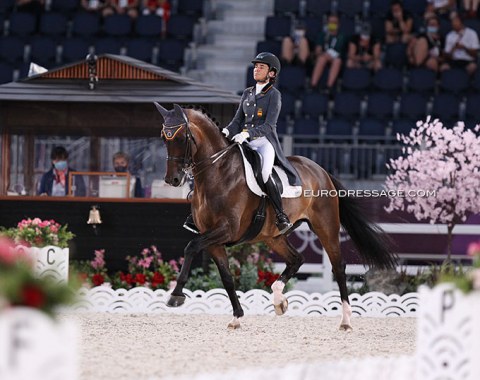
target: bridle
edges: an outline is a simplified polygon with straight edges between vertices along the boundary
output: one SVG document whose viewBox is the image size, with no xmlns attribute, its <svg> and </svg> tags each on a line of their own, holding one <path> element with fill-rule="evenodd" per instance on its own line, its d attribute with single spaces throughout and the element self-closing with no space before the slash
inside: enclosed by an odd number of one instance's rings
<svg viewBox="0 0 480 380">
<path fill-rule="evenodd" d="M 231 144 L 210 156 L 200 161 L 196 162 L 193 161 L 193 150 L 192 143 L 197 146 L 195 139 L 190 129 L 188 120 L 185 117 L 185 123 L 169 126 L 163 125 L 162 134 L 167 142 L 174 140 L 178 133 L 185 127 L 186 132 L 185 135 L 185 152 L 183 157 L 177 156 L 167 156 L 166 161 L 176 161 L 181 163 L 183 172 L 193 178 L 203 172 L 223 157 L 230 149 L 238 144 Z M 193 173 L 194 169 L 196 171 L 195 176 Z"/>
</svg>

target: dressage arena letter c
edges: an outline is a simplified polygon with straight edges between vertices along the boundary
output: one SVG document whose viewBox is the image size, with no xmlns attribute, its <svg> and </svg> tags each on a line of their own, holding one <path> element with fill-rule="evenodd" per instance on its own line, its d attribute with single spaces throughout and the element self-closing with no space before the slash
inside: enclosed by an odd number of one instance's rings
<svg viewBox="0 0 480 380">
<path fill-rule="evenodd" d="M 445 290 L 443 293 L 442 297 L 442 301 L 441 308 L 442 306 L 441 320 L 442 324 L 444 323 L 445 319 L 445 312 L 450 309 L 454 308 L 455 302 L 454 292 L 451 288 L 450 290 Z"/>
<path fill-rule="evenodd" d="M 50 260 L 50 253 L 55 253 L 55 250 L 53 249 L 49 249 L 47 252 L 47 262 L 49 265 L 53 265 L 55 262 L 55 260 Z"/>
</svg>

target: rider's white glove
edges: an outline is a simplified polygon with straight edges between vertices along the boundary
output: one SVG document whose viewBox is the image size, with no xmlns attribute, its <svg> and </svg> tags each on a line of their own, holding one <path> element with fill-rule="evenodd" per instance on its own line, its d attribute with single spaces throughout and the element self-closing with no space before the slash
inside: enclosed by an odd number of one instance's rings
<svg viewBox="0 0 480 380">
<path fill-rule="evenodd" d="M 248 132 L 240 132 L 232 138 L 233 141 L 237 143 L 241 144 L 247 140 L 250 136 Z"/>
<path fill-rule="evenodd" d="M 228 137 L 230 133 L 228 129 L 227 128 L 223 128 L 221 132 L 226 136 L 224 137 Z"/>
</svg>

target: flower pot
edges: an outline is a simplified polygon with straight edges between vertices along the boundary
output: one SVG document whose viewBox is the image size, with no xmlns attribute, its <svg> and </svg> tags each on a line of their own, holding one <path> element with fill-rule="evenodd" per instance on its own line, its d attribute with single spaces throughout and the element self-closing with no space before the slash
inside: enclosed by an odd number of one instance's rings
<svg viewBox="0 0 480 380">
<path fill-rule="evenodd" d="M 446 283 L 437 286 L 432 289 L 425 287 L 419 288 L 420 304 L 417 326 L 417 352 L 416 359 L 417 379 L 427 380 L 432 379 L 454 379 L 475 380 L 480 379 L 480 362 L 477 357 L 480 350 L 480 291 L 474 291 L 465 295 L 452 284 Z"/>
<path fill-rule="evenodd" d="M 76 346 L 77 332 L 76 327 L 72 322 L 54 320 L 44 313 L 32 308 L 14 307 L 0 312 L 0 379 L 66 379 L 73 380 L 77 379 L 77 359 Z"/>
<path fill-rule="evenodd" d="M 17 252 L 22 251 L 30 257 L 34 264 L 34 272 L 40 277 L 48 277 L 60 282 L 68 282 L 69 258 L 69 248 L 62 248 L 55 246 L 48 246 L 40 248 L 33 247 L 18 246 L 15 248 Z"/>
</svg>

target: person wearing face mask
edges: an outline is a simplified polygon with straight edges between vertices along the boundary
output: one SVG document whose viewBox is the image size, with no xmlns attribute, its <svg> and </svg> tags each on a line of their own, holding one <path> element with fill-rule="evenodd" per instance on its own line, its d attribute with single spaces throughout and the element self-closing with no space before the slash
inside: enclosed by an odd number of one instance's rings
<svg viewBox="0 0 480 380">
<path fill-rule="evenodd" d="M 420 34 L 410 42 L 407 52 L 409 63 L 414 67 L 425 67 L 434 71 L 438 72 L 441 62 L 441 55 L 443 48 L 443 43 L 440 34 L 440 23 L 437 17 L 430 17 L 426 22 L 426 28 L 425 33 Z"/>
<path fill-rule="evenodd" d="M 344 36 L 339 31 L 339 19 L 337 15 L 333 14 L 328 16 L 326 31 L 320 33 L 315 50 L 316 59 L 311 78 L 311 87 L 316 88 L 325 69 L 329 64 L 330 68 L 327 80 L 327 92 L 331 93 L 333 87 L 340 72 L 342 63 L 342 55 L 344 51 L 346 40 Z"/>
<path fill-rule="evenodd" d="M 398 0 L 393 0 L 390 5 L 390 9 L 385 18 L 385 44 L 398 43 L 402 43 L 407 44 L 410 40 L 412 36 L 413 24 L 413 17 L 409 12 L 403 9 L 402 2 Z"/>
<path fill-rule="evenodd" d="M 381 56 L 381 43 L 371 35 L 371 28 L 369 24 L 364 24 L 361 29 L 361 33 L 352 37 L 348 45 L 348 57 L 346 66 L 349 68 L 367 68 L 376 71 L 382 67 Z"/>
<path fill-rule="evenodd" d="M 112 161 L 115 172 L 120 173 L 124 173 L 128 172 L 129 162 L 129 157 L 127 153 L 122 152 L 118 152 L 113 155 Z M 144 192 L 142 186 L 141 181 L 139 177 L 135 177 L 135 182 L 134 197 L 139 198 L 144 198 Z"/>
<path fill-rule="evenodd" d="M 69 172 L 76 171 L 68 166 L 68 152 L 64 147 L 58 146 L 52 149 L 51 156 L 52 168 L 47 172 L 43 174 L 37 194 L 39 195 L 58 196 L 66 196 L 69 192 Z M 74 196 L 85 196 L 86 192 L 86 188 L 83 179 L 76 175 L 74 179 L 75 191 Z"/>
</svg>

